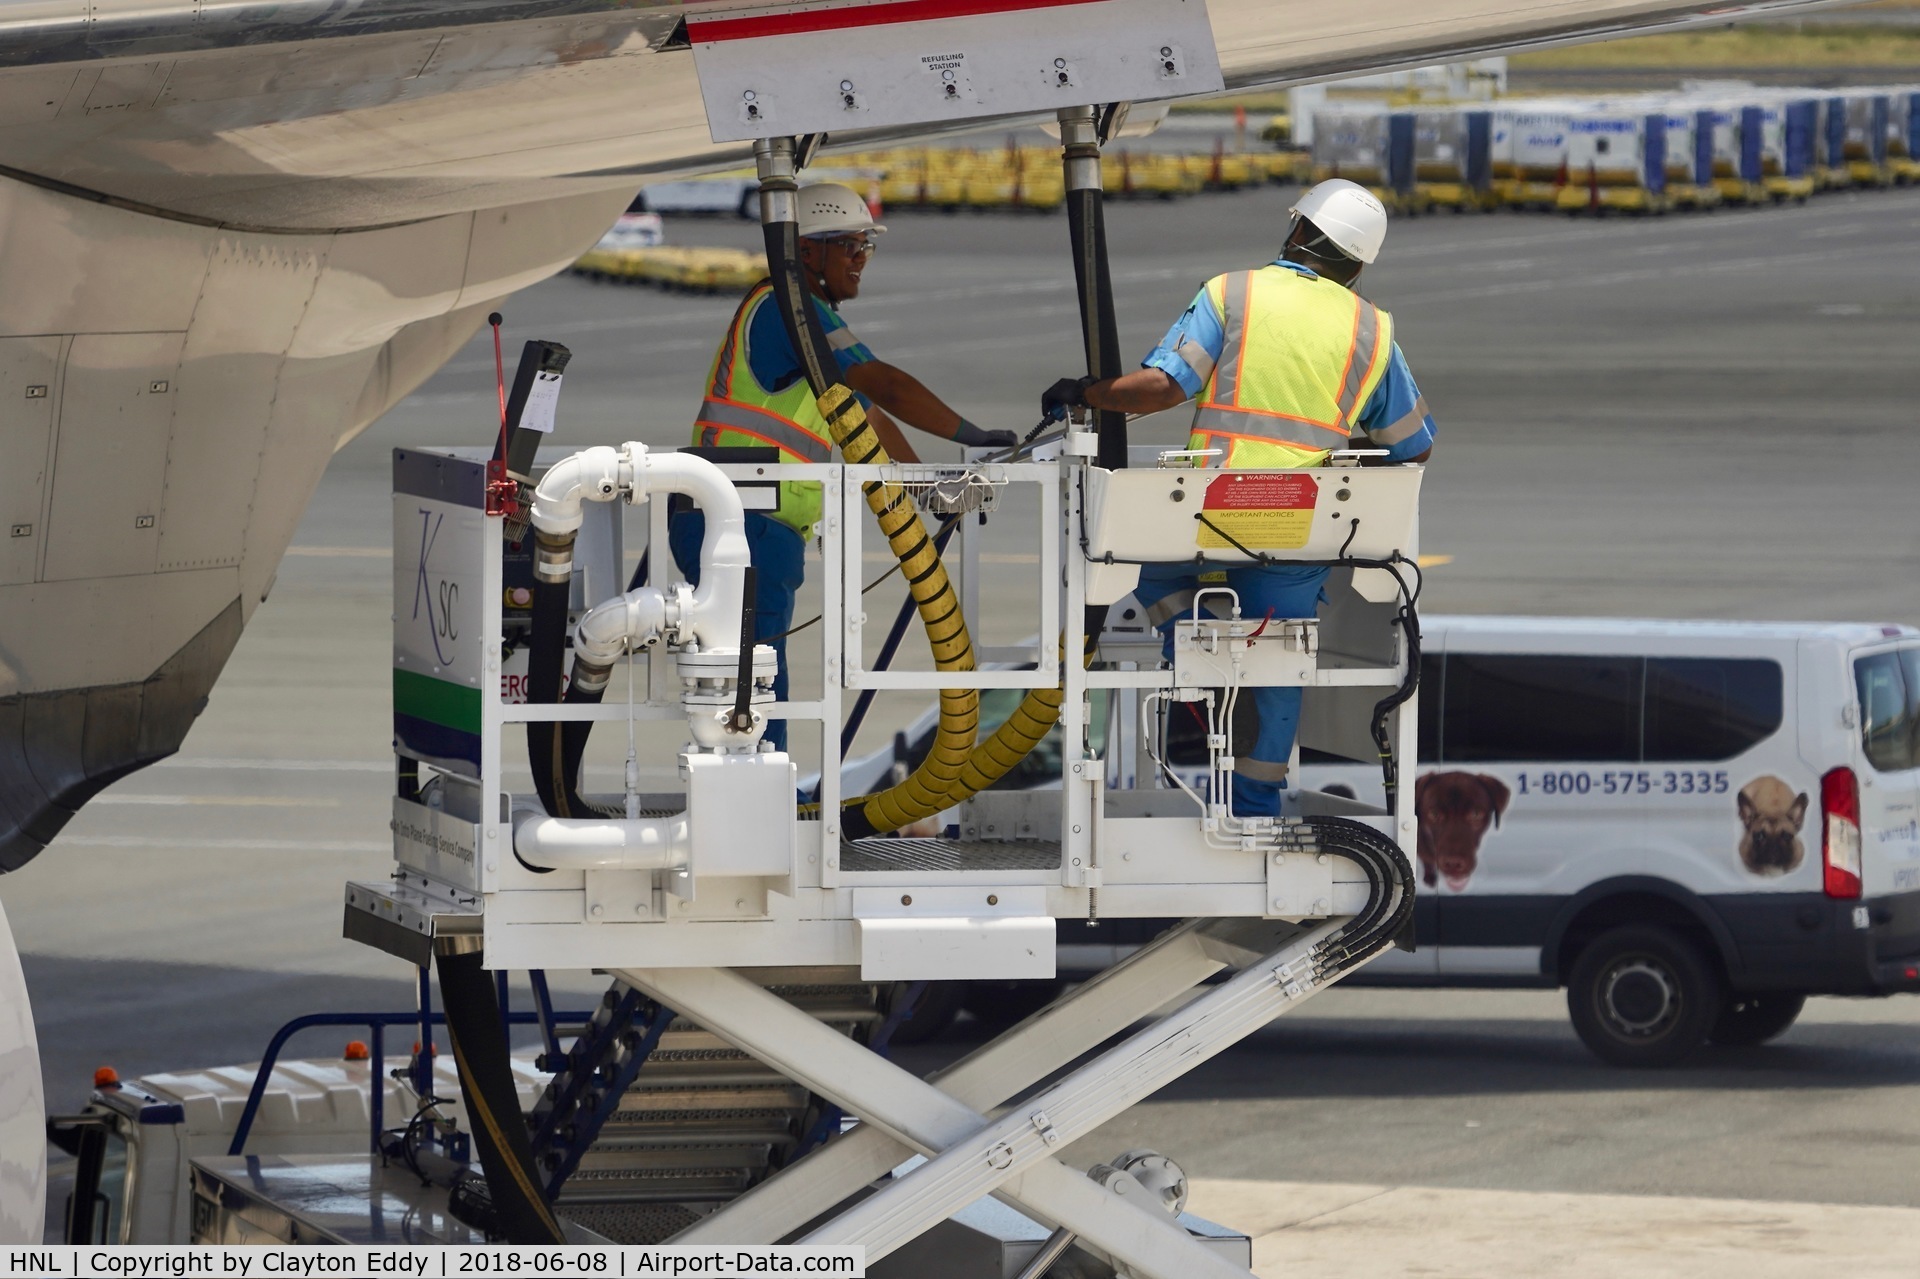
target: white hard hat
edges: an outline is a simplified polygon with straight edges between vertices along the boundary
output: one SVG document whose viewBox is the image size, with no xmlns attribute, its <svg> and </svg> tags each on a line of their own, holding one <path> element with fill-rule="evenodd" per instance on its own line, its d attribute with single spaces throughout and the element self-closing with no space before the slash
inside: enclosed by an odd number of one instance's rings
<svg viewBox="0 0 1920 1279">
<path fill-rule="evenodd" d="M 1366 265 L 1376 260 L 1386 233 L 1386 212 L 1380 200 L 1365 188 L 1349 180 L 1335 178 L 1320 182 L 1304 193 L 1289 212 L 1312 223 L 1331 243 L 1347 256 Z"/>
<path fill-rule="evenodd" d="M 797 192 L 798 212 L 798 234 L 803 237 L 867 231 L 882 232 L 887 228 L 875 224 L 868 206 L 864 199 L 847 186 L 835 183 L 821 183 L 804 187 Z"/>
</svg>

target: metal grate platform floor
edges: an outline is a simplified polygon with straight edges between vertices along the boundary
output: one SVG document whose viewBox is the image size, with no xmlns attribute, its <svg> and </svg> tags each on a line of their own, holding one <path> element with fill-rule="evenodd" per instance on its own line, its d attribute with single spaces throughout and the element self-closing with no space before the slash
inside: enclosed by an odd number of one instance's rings
<svg viewBox="0 0 1920 1279">
<path fill-rule="evenodd" d="M 876 837 L 842 842 L 840 868 L 848 872 L 987 872 L 1053 870 L 1060 866 L 1061 847 L 1058 841 L 951 840 L 935 838 L 892 838 Z"/>
</svg>

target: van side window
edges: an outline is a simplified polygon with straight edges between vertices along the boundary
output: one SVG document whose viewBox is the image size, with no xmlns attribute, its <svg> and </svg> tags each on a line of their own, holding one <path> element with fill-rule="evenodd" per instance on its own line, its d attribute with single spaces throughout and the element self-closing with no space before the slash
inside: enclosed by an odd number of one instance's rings
<svg viewBox="0 0 1920 1279">
<path fill-rule="evenodd" d="M 1910 767 L 1920 767 L 1920 647 L 1910 647 L 1899 650 L 1905 683 Z"/>
<path fill-rule="evenodd" d="M 1447 762 L 1638 762 L 1640 758 L 1643 659 L 1636 657 L 1448 654 L 1445 663 L 1440 757 Z"/>
<path fill-rule="evenodd" d="M 1773 660 L 1748 658 L 1648 658 L 1646 672 L 1644 762 L 1718 761 L 1737 756 L 1773 735 L 1783 722 L 1783 676 L 1781 666 Z"/>
<path fill-rule="evenodd" d="M 1444 690 L 1443 655 L 1423 653 L 1418 691 L 1417 762 L 1422 764 L 1437 762 L 1440 758 L 1440 724 Z"/>
<path fill-rule="evenodd" d="M 1888 772 L 1904 770 L 1916 766 L 1914 743 L 1916 702 L 1920 702 L 1911 686 L 1911 676 L 1920 675 L 1920 661 L 1905 660 L 1902 652 L 1885 652 L 1856 659 L 1854 666 L 1861 721 L 1862 742 L 1867 759 L 1877 771 Z"/>
</svg>

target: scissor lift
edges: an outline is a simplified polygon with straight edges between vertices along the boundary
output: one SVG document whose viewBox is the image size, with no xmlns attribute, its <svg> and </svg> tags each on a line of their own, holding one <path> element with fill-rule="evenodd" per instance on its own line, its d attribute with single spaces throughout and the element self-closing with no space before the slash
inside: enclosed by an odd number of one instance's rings
<svg viewBox="0 0 1920 1279">
<path fill-rule="evenodd" d="M 593 705 L 523 704 L 502 697 L 507 516 L 487 514 L 482 462 L 409 449 L 396 454 L 396 723 L 404 783 L 393 802 L 397 868 L 391 881 L 348 886 L 348 933 L 423 963 L 431 949 L 482 949 L 488 968 L 598 969 L 861 1122 L 728 1202 L 706 1201 L 676 1241 L 861 1243 L 875 1261 L 990 1195 L 1141 1276 L 1245 1273 L 1176 1220 L 1123 1169 L 1093 1180 L 1057 1161 L 1065 1146 L 1335 981 L 1399 934 L 1412 904 L 1403 843 L 1414 821 L 1405 787 L 1387 812 L 1316 792 L 1292 791 L 1283 818 L 1236 818 L 1222 801 L 1233 760 L 1228 698 L 1265 683 L 1306 687 L 1309 726 L 1358 719 L 1408 679 L 1407 639 L 1391 622 L 1413 563 L 1420 468 L 1336 464 L 1310 471 L 1207 470 L 1182 453 L 1119 472 L 1093 465 L 1093 433 L 1069 428 L 1032 459 L 951 466 L 712 466 L 748 493 L 774 479 L 815 479 L 825 486 L 823 696 L 758 709 L 819 730 L 834 754 L 846 700 L 862 689 L 1065 688 L 1059 789 L 983 793 L 966 802 L 938 836 L 845 838 L 839 769 L 823 769 L 818 819 L 799 820 L 793 764 L 759 745 L 726 756 L 691 744 L 680 759 L 688 793 L 603 796 L 612 817 L 574 819 L 581 831 L 685 813 L 687 855 L 646 850 L 551 868 L 527 847 L 538 801 L 508 786 L 506 765 L 525 723 L 681 719 L 734 699 L 738 651 L 686 654 L 663 642 L 624 657 L 632 698 Z M 969 513 L 952 550 L 964 598 L 977 595 L 984 530 L 973 514 L 1029 487 L 1039 515 L 1037 629 L 1068 641 L 985 651 L 1001 667 L 968 672 L 865 669 L 859 658 L 867 483 L 896 484 L 928 507 Z M 1189 921 L 928 1083 L 778 992 L 798 979 L 868 984 L 1052 976 L 1056 921 L 1174 916 Z M 1174 662 L 1143 661 L 1140 646 L 1114 648 L 1125 659 L 1062 663 L 1089 604 L 1119 614 L 1142 559 L 1338 562 L 1320 619 L 1210 617 L 1206 598 L 1177 626 Z M 1214 778 L 1204 789 L 1182 783 L 1157 757 L 1158 706 L 1181 699 L 1209 717 Z M 1107 758 L 1087 749 L 1089 708 L 1098 697 L 1137 708 L 1135 785 L 1116 789 Z M 1186 1001 L 1036 1093 L 1036 1083 L 1183 996 Z M 1414 700 L 1386 713 L 1396 756 L 1412 758 Z M 926 1160 L 825 1222 L 816 1220 L 916 1154 Z M 697 703 L 680 701 L 690 655 L 711 678 Z M 666 555 L 648 559 L 663 595 L 685 592 Z M 665 501 L 650 501 L 651 546 L 665 546 Z M 455 702 L 470 709 L 469 734 L 449 725 Z M 446 600 L 480 602 L 457 619 L 437 609 Z M 637 481 L 612 501 L 648 499 Z"/>
</svg>

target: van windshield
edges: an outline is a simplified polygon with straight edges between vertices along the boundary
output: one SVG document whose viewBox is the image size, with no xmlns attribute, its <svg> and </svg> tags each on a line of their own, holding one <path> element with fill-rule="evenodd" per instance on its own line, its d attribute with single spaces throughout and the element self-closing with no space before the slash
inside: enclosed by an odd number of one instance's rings
<svg viewBox="0 0 1920 1279">
<path fill-rule="evenodd" d="M 1920 647 L 1910 647 L 1859 657 L 1854 664 L 1861 723 L 1863 749 L 1869 763 L 1879 772 L 1894 772 L 1920 767 Z"/>
</svg>

